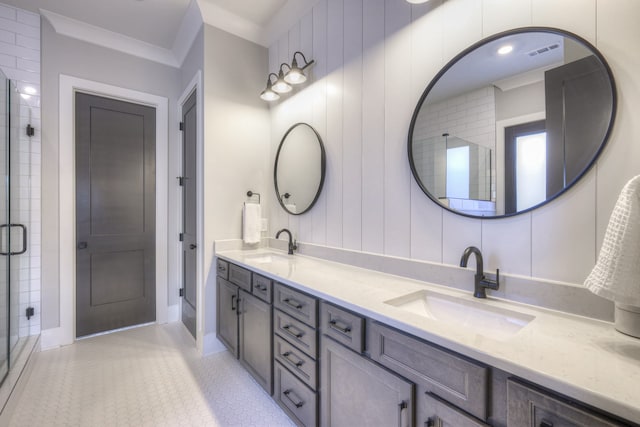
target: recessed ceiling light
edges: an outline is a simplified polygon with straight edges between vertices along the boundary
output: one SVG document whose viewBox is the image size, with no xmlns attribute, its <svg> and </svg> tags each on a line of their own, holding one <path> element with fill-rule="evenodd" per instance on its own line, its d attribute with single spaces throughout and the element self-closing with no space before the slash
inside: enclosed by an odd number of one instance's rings
<svg viewBox="0 0 640 427">
<path fill-rule="evenodd" d="M 511 53 L 513 50 L 513 46 L 511 45 L 504 45 L 498 49 L 498 54 L 503 55 L 505 55 Z"/>
<path fill-rule="evenodd" d="M 36 88 L 35 88 L 31 86 L 26 86 L 23 88 L 23 92 L 29 95 L 35 95 L 37 92 Z"/>
</svg>

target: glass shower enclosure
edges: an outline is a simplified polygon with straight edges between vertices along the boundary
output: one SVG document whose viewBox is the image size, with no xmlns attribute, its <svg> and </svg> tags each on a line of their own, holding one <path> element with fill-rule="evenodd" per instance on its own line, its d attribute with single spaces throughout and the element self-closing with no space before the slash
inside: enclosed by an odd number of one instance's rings
<svg viewBox="0 0 640 427">
<path fill-rule="evenodd" d="M 28 218 L 30 209 L 29 200 L 30 161 L 26 161 L 24 153 L 28 153 L 28 147 L 20 146 L 25 140 L 21 135 L 23 116 L 30 113 L 28 107 L 21 105 L 20 95 L 12 82 L 0 71 L 0 127 L 2 134 L 0 138 L 0 220 L 0 384 L 5 380 L 29 333 L 30 316 L 26 312 L 29 305 L 28 297 L 30 289 L 30 259 L 26 255 L 28 248 L 28 236 L 24 218 Z"/>
</svg>

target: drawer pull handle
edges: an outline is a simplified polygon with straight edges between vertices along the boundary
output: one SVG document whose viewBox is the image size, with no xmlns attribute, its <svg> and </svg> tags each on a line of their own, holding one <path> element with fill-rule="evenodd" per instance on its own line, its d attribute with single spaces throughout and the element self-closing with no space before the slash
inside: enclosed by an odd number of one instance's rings
<svg viewBox="0 0 640 427">
<path fill-rule="evenodd" d="M 304 336 L 304 332 L 299 330 L 297 332 L 293 331 L 294 327 L 293 325 L 284 325 L 283 328 L 283 330 L 289 334 L 297 339 L 299 339 L 303 337 Z"/>
<path fill-rule="evenodd" d="M 406 408 L 407 410 L 408 406 L 408 405 L 406 401 L 401 401 L 398 405 L 398 425 L 399 427 L 403 427 L 404 424 L 402 422 L 402 416 Z"/>
<path fill-rule="evenodd" d="M 220 265 L 218 267 L 218 271 L 223 271 L 227 269 L 223 266 L 221 265 Z"/>
<path fill-rule="evenodd" d="M 296 397 L 292 390 L 288 389 L 283 392 L 283 393 L 288 400 L 295 405 L 296 408 L 300 408 L 304 405 L 304 401 Z M 290 396 L 291 395 L 292 395 L 296 398 L 297 402 L 293 400 Z"/>
<path fill-rule="evenodd" d="M 553 422 L 548 421 L 543 419 L 542 421 L 541 419 L 540 427 L 553 427 Z"/>
<path fill-rule="evenodd" d="M 289 298 L 285 298 L 283 301 L 288 305 L 292 307 L 297 310 L 301 310 L 303 308 L 303 304 L 293 299 Z"/>
<path fill-rule="evenodd" d="M 263 292 L 267 291 L 267 286 L 258 284 L 256 284 L 256 288 L 260 291 Z"/>
<path fill-rule="evenodd" d="M 336 320 L 331 320 L 329 323 L 331 328 L 340 332 L 344 334 L 350 334 L 351 330 L 351 326 L 343 326 L 345 327 L 340 326 Z"/>
<path fill-rule="evenodd" d="M 301 367 L 304 363 L 304 361 L 303 360 L 295 361 L 289 357 L 292 355 L 292 352 L 288 351 L 284 353 L 283 352 L 282 357 L 297 368 Z"/>
</svg>

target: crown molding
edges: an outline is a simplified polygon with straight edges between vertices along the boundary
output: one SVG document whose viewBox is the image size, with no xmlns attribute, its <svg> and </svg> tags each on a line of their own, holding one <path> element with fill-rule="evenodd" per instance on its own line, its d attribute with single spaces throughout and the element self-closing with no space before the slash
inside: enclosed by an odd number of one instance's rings
<svg viewBox="0 0 640 427">
<path fill-rule="evenodd" d="M 267 47 L 262 27 L 250 21 L 209 2 L 205 0 L 196 0 L 200 9 L 204 23 L 218 28 L 222 30 L 255 43 Z"/>
<path fill-rule="evenodd" d="M 173 67 L 179 67 L 180 64 L 172 50 L 153 45 L 142 41 L 70 18 L 44 9 L 40 9 L 40 14 L 49 21 L 57 33 L 69 37 L 111 49 Z"/>
<path fill-rule="evenodd" d="M 191 0 L 191 1 L 183 18 L 172 47 L 172 53 L 181 67 L 187 55 L 203 24 L 203 17 L 197 0 Z"/>
</svg>

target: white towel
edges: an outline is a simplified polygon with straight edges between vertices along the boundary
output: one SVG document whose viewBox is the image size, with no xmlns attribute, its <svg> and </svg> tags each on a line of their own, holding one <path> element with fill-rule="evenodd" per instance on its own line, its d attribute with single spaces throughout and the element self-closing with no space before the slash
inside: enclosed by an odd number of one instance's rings
<svg viewBox="0 0 640 427">
<path fill-rule="evenodd" d="M 624 187 L 614 208 L 607 227 L 602 245 L 596 265 L 585 281 L 585 285 L 591 292 L 608 299 L 624 304 L 640 306 L 640 174 L 630 180 Z"/>
<path fill-rule="evenodd" d="M 254 203 L 244 203 L 243 212 L 243 241 L 247 244 L 255 244 L 261 242 L 261 208 L 260 204 Z"/>
</svg>

